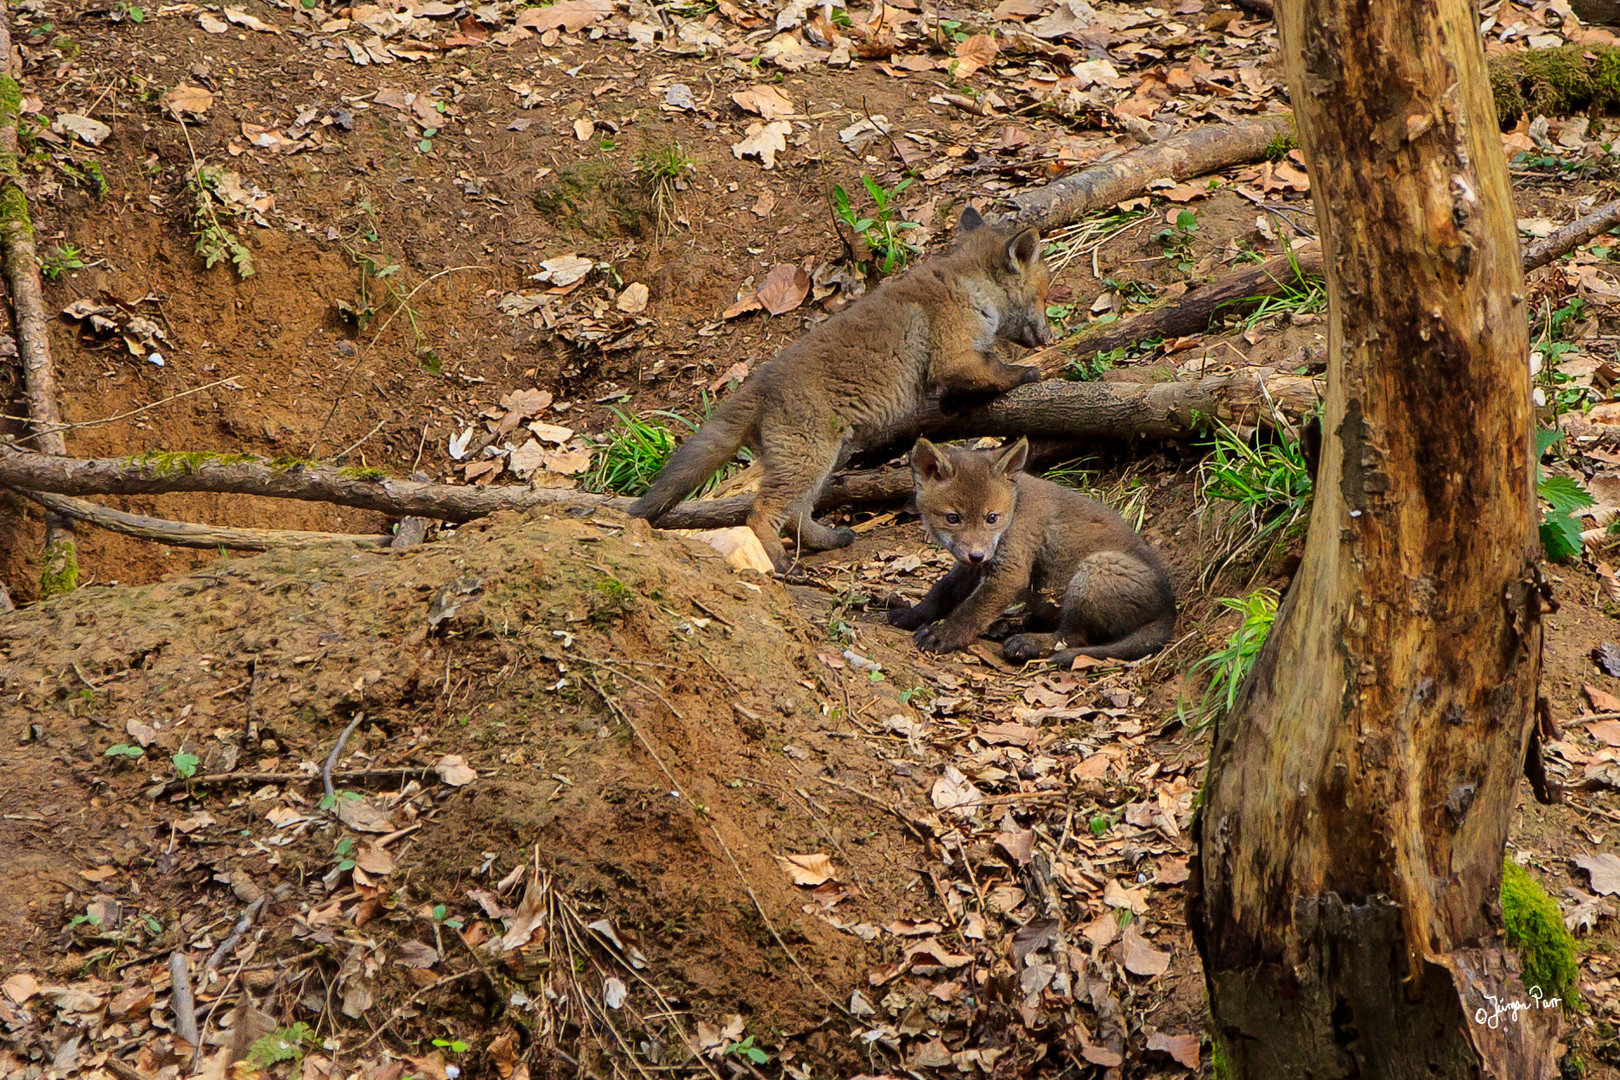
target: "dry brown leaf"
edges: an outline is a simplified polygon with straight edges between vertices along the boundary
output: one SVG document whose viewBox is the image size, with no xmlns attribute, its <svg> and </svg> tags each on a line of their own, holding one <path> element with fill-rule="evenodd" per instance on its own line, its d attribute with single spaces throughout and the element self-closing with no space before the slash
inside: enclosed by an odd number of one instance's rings
<svg viewBox="0 0 1620 1080">
<path fill-rule="evenodd" d="M 1592 856 L 1580 856 L 1573 860 L 1578 867 L 1587 871 L 1594 891 L 1606 895 L 1620 895 L 1620 856 L 1605 853 Z"/>
<path fill-rule="evenodd" d="M 1614 720 L 1605 720 L 1590 723 L 1586 725 L 1586 730 L 1595 738 L 1609 746 L 1620 746 L 1620 721 Z"/>
<path fill-rule="evenodd" d="M 543 34 L 550 30 L 559 29 L 574 33 L 601 20 L 612 13 L 613 7 L 611 0 L 560 0 L 548 7 L 532 7 L 524 10 L 516 20 L 516 26 L 528 29 L 538 34 Z"/>
<path fill-rule="evenodd" d="M 205 88 L 193 87 L 182 82 L 163 94 L 159 99 L 159 105 L 174 114 L 177 118 L 185 114 L 200 116 L 206 113 L 213 103 L 214 95 Z"/>
<path fill-rule="evenodd" d="M 1157 950 L 1147 943 L 1134 923 L 1124 929 L 1120 945 L 1121 961 L 1126 970 L 1139 976 L 1152 977 L 1163 974 L 1168 968 L 1171 954 Z"/>
<path fill-rule="evenodd" d="M 792 125 L 786 121 L 779 120 L 765 124 L 757 123 L 749 125 L 744 139 L 732 145 L 732 152 L 738 160 L 751 156 L 759 158 L 766 170 L 774 169 L 776 155 L 786 150 L 786 138 L 792 131 Z"/>
<path fill-rule="evenodd" d="M 1153 880 L 1155 884 L 1174 885 L 1186 882 L 1189 877 L 1188 859 L 1179 857 L 1167 857 L 1159 863 Z"/>
<path fill-rule="evenodd" d="M 965 966 L 974 959 L 970 954 L 953 954 L 935 939 L 930 939 L 905 947 L 904 958 L 908 963 L 927 967 L 942 967 L 953 968 Z"/>
<path fill-rule="evenodd" d="M 813 887 L 836 878 L 836 873 L 829 856 L 823 853 L 805 855 L 776 856 L 777 861 L 781 863 L 795 885 Z"/>
<path fill-rule="evenodd" d="M 575 120 L 573 126 L 573 130 L 577 141 L 584 142 L 589 140 L 594 133 L 595 127 L 594 121 L 583 117 Z"/>
<path fill-rule="evenodd" d="M 448 785 L 457 787 L 466 785 L 477 778 L 477 772 L 467 765 L 462 755 L 444 755 L 434 766 L 434 770 L 442 782 Z"/>
<path fill-rule="evenodd" d="M 927 936 L 943 932 L 944 928 L 941 924 L 935 921 L 923 921 L 908 919 L 899 919 L 884 925 L 884 929 L 895 935 L 904 937 Z"/>
<path fill-rule="evenodd" d="M 1081 929 L 1081 934 L 1098 947 L 1103 949 L 1118 939 L 1119 931 L 1118 920 L 1112 912 L 1107 912 L 1093 920 Z"/>
<path fill-rule="evenodd" d="M 1590 684 L 1585 684 L 1584 690 L 1594 709 L 1603 712 L 1620 712 L 1620 698 Z"/>
<path fill-rule="evenodd" d="M 541 411 L 551 404 L 554 396 L 549 391 L 533 388 L 511 391 L 500 399 L 500 407 L 516 414 L 519 421 L 539 415 Z"/>
<path fill-rule="evenodd" d="M 1149 1037 L 1146 1046 L 1148 1050 L 1166 1053 L 1186 1068 L 1197 1070 L 1200 1064 L 1200 1038 L 1194 1034 L 1175 1036 L 1169 1036 L 1157 1032 Z"/>
<path fill-rule="evenodd" d="M 650 292 L 648 286 L 643 283 L 637 282 L 627 285 L 617 298 L 615 305 L 617 310 L 629 314 L 638 314 L 645 310 L 648 304 Z"/>
<path fill-rule="evenodd" d="M 1137 914 L 1144 914 L 1147 909 L 1146 890 L 1131 890 L 1124 888 L 1117 880 L 1111 879 L 1105 884 L 1103 897 L 1105 904 L 1115 908 L 1126 908 Z"/>
<path fill-rule="evenodd" d="M 431 968 L 439 961 L 439 955 L 434 948 L 423 943 L 408 939 L 398 943 L 398 963 L 408 968 L 423 969 Z"/>
<path fill-rule="evenodd" d="M 1029 829 L 1021 829 L 1013 831 L 997 833 L 994 839 L 995 844 L 1019 867 L 1027 866 L 1031 862 L 1033 855 L 1034 831 Z"/>
<path fill-rule="evenodd" d="M 742 90 L 731 93 L 731 100 L 741 108 L 768 121 L 782 120 L 795 115 L 798 111 L 790 99 L 775 87 L 767 84 L 757 84 Z"/>
<path fill-rule="evenodd" d="M 960 43 L 955 50 L 957 61 L 953 74 L 959 79 L 965 79 L 993 62 L 999 51 L 999 47 L 994 37 L 987 34 L 977 34 Z"/>
<path fill-rule="evenodd" d="M 774 195 L 767 191 L 761 193 L 758 199 L 751 208 L 752 212 L 760 218 L 767 218 L 776 206 L 776 200 Z"/>
<path fill-rule="evenodd" d="M 355 856 L 355 864 L 367 873 L 379 876 L 385 876 L 392 873 L 395 868 L 395 862 L 392 855 L 386 849 L 367 842 L 359 848 Z"/>
<path fill-rule="evenodd" d="M 339 797 L 333 807 L 335 814 L 344 824 L 358 832 L 377 833 L 393 832 L 394 826 L 389 814 L 365 797 Z"/>
<path fill-rule="evenodd" d="M 802 304 L 810 289 L 811 278 L 803 267 L 790 264 L 779 264 L 770 271 L 757 290 L 757 294 L 765 309 L 773 315 L 781 315 L 793 310 Z"/>
<path fill-rule="evenodd" d="M 41 986 L 34 977 L 27 973 L 18 973 L 7 978 L 4 983 L 0 983 L 0 990 L 9 1000 L 18 1005 L 22 1005 L 39 992 Z"/>
<path fill-rule="evenodd" d="M 1002 0 L 993 11 L 993 17 L 998 20 L 1020 20 L 1041 15 L 1046 9 L 1046 0 Z"/>
<path fill-rule="evenodd" d="M 936 780 L 931 789 L 930 795 L 932 803 L 937 809 L 949 811 L 962 818 L 971 817 L 975 808 L 983 799 L 982 792 L 973 785 L 960 770 L 953 765 L 947 765 L 943 775 Z"/>
</svg>

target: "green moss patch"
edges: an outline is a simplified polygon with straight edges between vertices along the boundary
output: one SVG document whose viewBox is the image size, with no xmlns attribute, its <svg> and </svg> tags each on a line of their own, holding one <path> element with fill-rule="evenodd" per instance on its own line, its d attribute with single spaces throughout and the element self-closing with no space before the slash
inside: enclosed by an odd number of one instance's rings
<svg viewBox="0 0 1620 1080">
<path fill-rule="evenodd" d="M 49 542 L 44 551 L 40 593 L 42 600 L 76 591 L 79 583 L 79 570 L 76 554 L 76 543 L 71 539 L 60 539 Z"/>
<path fill-rule="evenodd" d="M 1557 904 L 1537 881 L 1510 858 L 1505 860 L 1501 890 L 1501 903 L 1508 944 L 1519 950 L 1523 981 L 1528 991 L 1539 987 L 1541 1000 L 1559 997 L 1567 1009 L 1575 1005 L 1577 969 L 1574 939 L 1564 924 Z"/>
<path fill-rule="evenodd" d="M 1620 49 L 1596 44 L 1588 46 L 1573 45 L 1494 56 L 1489 62 L 1491 84 L 1499 121 L 1506 126 L 1526 115 L 1564 116 L 1584 110 L 1594 113 L 1620 113 Z"/>
</svg>

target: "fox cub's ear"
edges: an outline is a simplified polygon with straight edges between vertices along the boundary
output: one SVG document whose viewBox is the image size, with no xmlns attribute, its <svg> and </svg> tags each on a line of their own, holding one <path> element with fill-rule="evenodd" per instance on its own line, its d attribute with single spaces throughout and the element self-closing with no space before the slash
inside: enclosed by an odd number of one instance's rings
<svg viewBox="0 0 1620 1080">
<path fill-rule="evenodd" d="M 925 439 L 919 439 L 915 445 L 911 454 L 911 461 L 915 479 L 920 482 L 937 482 L 949 479 L 954 473 L 954 467 L 945 451 Z"/>
<path fill-rule="evenodd" d="M 1011 476 L 1024 470 L 1028 458 L 1029 446 L 1027 438 L 1022 437 L 1012 445 L 998 449 L 992 458 L 992 468 L 995 473 L 1002 476 Z"/>
<path fill-rule="evenodd" d="M 977 210 L 971 205 L 967 205 L 962 212 L 959 224 L 959 232 L 965 234 L 985 226 L 985 220 Z"/>
<path fill-rule="evenodd" d="M 1025 272 L 1034 266 L 1040 259 L 1040 237 L 1037 229 L 1031 227 L 1021 232 L 1009 242 L 1007 252 L 1011 270 Z"/>
</svg>

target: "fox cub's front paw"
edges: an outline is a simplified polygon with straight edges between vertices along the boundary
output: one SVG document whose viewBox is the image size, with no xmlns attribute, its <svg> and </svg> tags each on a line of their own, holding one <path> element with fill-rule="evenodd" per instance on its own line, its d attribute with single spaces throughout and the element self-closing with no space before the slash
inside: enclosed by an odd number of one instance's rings
<svg viewBox="0 0 1620 1080">
<path fill-rule="evenodd" d="M 1041 636 L 1030 634 L 1017 634 L 1006 639 L 1003 645 L 1003 656 L 1010 661 L 1022 663 L 1041 658 L 1051 654 L 1051 640 L 1043 640 Z"/>
<path fill-rule="evenodd" d="M 973 639 L 973 635 L 964 635 L 942 622 L 937 622 L 916 630 L 914 637 L 914 641 L 918 648 L 927 653 L 942 654 L 961 650 L 967 647 Z"/>
<path fill-rule="evenodd" d="M 890 610 L 888 614 L 888 623 L 892 626 L 905 630 L 915 630 L 923 625 L 925 618 L 920 605 L 907 608 L 898 608 Z"/>
<path fill-rule="evenodd" d="M 1014 365 L 1013 370 L 1017 372 L 1019 377 L 1017 385 L 1023 385 L 1039 381 L 1043 378 L 1040 368 L 1028 365 Z"/>
</svg>

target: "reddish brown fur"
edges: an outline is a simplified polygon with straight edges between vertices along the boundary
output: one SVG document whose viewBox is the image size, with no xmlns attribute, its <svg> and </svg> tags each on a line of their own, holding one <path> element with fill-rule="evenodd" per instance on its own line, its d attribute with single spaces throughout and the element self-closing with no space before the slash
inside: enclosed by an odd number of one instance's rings
<svg viewBox="0 0 1620 1080">
<path fill-rule="evenodd" d="M 963 215 L 964 235 L 951 249 L 891 281 L 811 330 L 758 369 L 671 458 L 650 489 L 629 512 L 654 521 L 702 483 L 747 443 L 764 470 L 748 522 L 779 571 L 791 564 L 781 539 L 784 531 L 804 549 L 847 546 L 854 534 L 816 522 L 810 514 L 826 478 L 854 452 L 902 438 L 920 408 L 946 394 L 995 394 L 1040 378 L 1038 368 L 1006 364 L 988 354 L 996 337 L 1033 348 L 1051 341 L 1044 310 L 1050 278 L 1033 228 L 1015 234 L 986 226 L 971 209 Z"/>
<path fill-rule="evenodd" d="M 1160 650 L 1169 640 L 1176 616 L 1173 589 L 1156 553 L 1116 512 L 1069 489 L 1022 472 L 1029 446 L 1022 438 L 1016 444 L 991 451 L 949 450 L 919 439 L 912 456 L 918 507 L 929 535 L 957 557 L 957 565 L 914 607 L 892 613 L 890 623 L 914 631 L 918 646 L 929 652 L 948 652 L 967 647 L 1020 598 L 1030 601 L 1024 632 L 1006 638 L 1003 649 L 1009 660 L 1024 661 L 1050 656 L 1054 663 L 1067 664 L 1079 655 L 1133 660 Z"/>
</svg>

